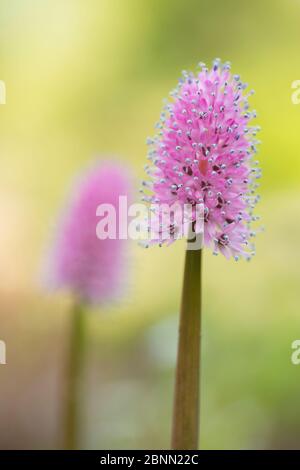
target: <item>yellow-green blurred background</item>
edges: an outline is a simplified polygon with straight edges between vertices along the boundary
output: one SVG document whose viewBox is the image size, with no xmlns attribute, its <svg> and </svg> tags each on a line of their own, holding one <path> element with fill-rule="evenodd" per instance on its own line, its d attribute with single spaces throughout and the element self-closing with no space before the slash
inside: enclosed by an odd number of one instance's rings
<svg viewBox="0 0 300 470">
<path fill-rule="evenodd" d="M 154 133 L 153 126 L 159 115 L 163 99 L 175 84 L 182 69 L 191 69 L 201 60 L 209 62 L 216 57 L 231 61 L 235 71 L 257 91 L 250 103 L 258 110 L 258 124 L 262 125 L 260 157 L 263 174 L 261 190 L 262 200 L 257 209 L 267 230 L 257 238 L 257 255 L 251 263 L 234 263 L 205 252 L 204 269 L 203 334 L 201 407 L 201 448 L 216 449 L 265 448 L 300 448 L 300 367 L 291 364 L 291 341 L 300 338 L 300 176 L 300 105 L 293 105 L 291 83 L 300 78 L 300 0 L 216 0 L 0 0 L 0 77 L 7 85 L 7 104 L 0 106 L 0 337 L 7 344 L 7 365 L 0 365 L 0 448 L 61 448 L 62 424 L 61 419 L 65 356 L 67 350 L 70 300 L 66 295 L 45 293 L 38 283 L 41 260 L 54 227 L 53 223 L 73 177 L 97 155 L 112 155 L 131 166 L 138 186 L 146 159 L 145 137 Z M 184 251 L 183 242 L 169 248 L 144 250 L 132 244 L 127 297 L 109 310 L 88 313 L 89 342 L 83 401 L 82 448 L 167 448 L 169 444 L 173 379 L 176 351 L 178 315 Z"/>
</svg>

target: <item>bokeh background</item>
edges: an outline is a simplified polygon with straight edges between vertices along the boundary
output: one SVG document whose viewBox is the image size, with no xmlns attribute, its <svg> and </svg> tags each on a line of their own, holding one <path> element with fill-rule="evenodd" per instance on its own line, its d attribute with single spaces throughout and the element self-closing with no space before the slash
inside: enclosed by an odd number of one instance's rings
<svg viewBox="0 0 300 470">
<path fill-rule="evenodd" d="M 0 0 L 0 77 L 7 85 L 7 103 L 0 108 L 0 337 L 7 344 L 7 365 L 0 365 L 0 448 L 40 449 L 61 447 L 64 370 L 70 318 L 70 298 L 65 294 L 50 295 L 44 292 L 39 283 L 40 266 L 60 208 L 73 177 L 97 155 L 114 155 L 131 167 L 138 187 L 146 159 L 145 137 L 154 133 L 153 126 L 159 116 L 163 99 L 174 86 L 182 69 L 191 69 L 201 60 L 209 62 L 216 57 L 231 61 L 236 72 L 257 91 L 250 103 L 258 110 L 258 124 L 262 126 L 260 156 L 263 175 L 261 190 L 262 200 L 257 209 L 267 230 L 257 238 L 257 257 L 250 263 L 236 263 L 205 253 L 204 268 L 203 340 L 201 402 L 201 448 L 211 449 L 278 448 L 300 448 L 300 367 L 291 364 L 291 342 L 300 337 L 300 184 L 300 105 L 293 105 L 291 83 L 300 78 L 300 0 L 210 1 L 206 0 Z M 104 310 L 88 312 L 88 358 L 84 384 L 81 447 L 101 449 L 168 448 L 169 442 L 179 303 L 185 245 L 179 242 L 171 248 L 144 250 L 132 243 L 127 295 L 122 302 Z"/>
</svg>

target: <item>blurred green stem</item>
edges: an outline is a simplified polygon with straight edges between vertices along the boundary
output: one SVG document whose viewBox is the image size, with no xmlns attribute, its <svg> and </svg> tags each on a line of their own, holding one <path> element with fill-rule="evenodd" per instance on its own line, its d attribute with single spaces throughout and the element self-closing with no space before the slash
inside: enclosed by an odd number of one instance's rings
<svg viewBox="0 0 300 470">
<path fill-rule="evenodd" d="M 200 356 L 201 302 L 201 267 L 202 249 L 197 250 L 187 250 L 186 252 L 183 287 L 181 305 L 179 332 L 179 339 L 177 359 L 173 416 L 172 439 L 172 449 L 179 450 L 195 450 L 198 448 L 199 420 Z"/>
<path fill-rule="evenodd" d="M 72 309 L 71 318 L 69 354 L 67 368 L 67 384 L 65 402 L 66 406 L 65 413 L 65 449 L 73 450 L 78 449 L 79 441 L 80 407 L 81 392 L 80 388 L 82 381 L 82 375 L 84 358 L 85 342 L 85 314 L 83 306 L 80 302 L 75 302 Z"/>
</svg>

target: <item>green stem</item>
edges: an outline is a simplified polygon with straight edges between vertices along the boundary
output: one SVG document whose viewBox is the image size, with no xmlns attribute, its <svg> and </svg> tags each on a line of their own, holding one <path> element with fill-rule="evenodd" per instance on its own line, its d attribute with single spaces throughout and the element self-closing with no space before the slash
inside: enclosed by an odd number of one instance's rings
<svg viewBox="0 0 300 470">
<path fill-rule="evenodd" d="M 200 372 L 201 303 L 201 266 L 202 250 L 186 250 L 184 277 L 181 306 L 177 360 L 173 416 L 172 439 L 172 449 L 181 450 L 194 450 L 198 448 L 199 432 L 199 404 Z"/>
<path fill-rule="evenodd" d="M 85 347 L 84 343 L 85 335 L 85 314 L 82 304 L 76 302 L 73 307 L 72 312 L 70 338 L 70 345 L 68 362 L 67 377 L 66 403 L 65 418 L 65 449 L 74 450 L 78 448 L 79 442 L 79 438 L 80 410 L 80 404 L 81 392 L 80 388 L 82 381 L 82 376 L 84 357 L 84 351 Z"/>
</svg>

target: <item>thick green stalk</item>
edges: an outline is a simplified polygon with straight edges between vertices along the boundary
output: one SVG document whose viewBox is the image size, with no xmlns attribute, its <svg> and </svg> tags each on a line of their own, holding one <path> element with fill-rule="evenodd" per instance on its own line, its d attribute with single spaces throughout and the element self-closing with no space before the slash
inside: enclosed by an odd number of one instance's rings
<svg viewBox="0 0 300 470">
<path fill-rule="evenodd" d="M 187 250 L 186 252 L 183 287 L 181 305 L 178 348 L 173 416 L 172 439 L 172 449 L 183 450 L 194 450 L 198 448 L 199 436 L 199 404 L 200 372 L 200 353 L 201 321 L 201 266 L 202 250 Z"/>
<path fill-rule="evenodd" d="M 81 395 L 82 373 L 84 364 L 85 336 L 85 313 L 82 304 L 79 302 L 73 305 L 71 320 L 70 343 L 67 370 L 67 384 L 65 402 L 66 406 L 65 413 L 65 441 L 64 448 L 72 450 L 78 449 L 79 445 L 79 429 L 81 418 L 80 413 L 81 409 L 80 407 Z"/>
</svg>

